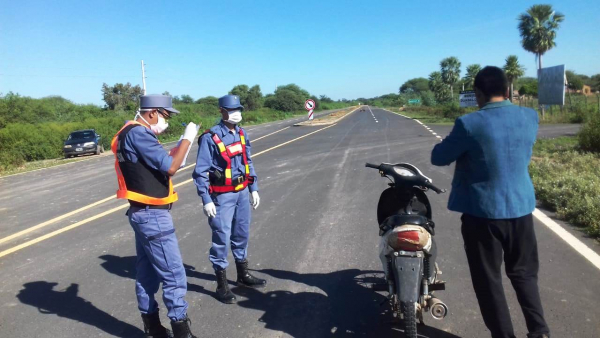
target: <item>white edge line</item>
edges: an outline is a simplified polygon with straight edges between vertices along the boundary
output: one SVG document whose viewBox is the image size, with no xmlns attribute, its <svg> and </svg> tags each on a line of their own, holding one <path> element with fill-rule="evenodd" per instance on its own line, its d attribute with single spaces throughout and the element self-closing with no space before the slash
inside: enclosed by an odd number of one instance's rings
<svg viewBox="0 0 600 338">
<path fill-rule="evenodd" d="M 600 269 L 600 255 L 599 255 L 570 233 L 549 217 L 538 209 L 536 208 L 533 213 L 534 216 L 562 239 L 574 249 L 592 263 L 596 268 Z"/>
</svg>

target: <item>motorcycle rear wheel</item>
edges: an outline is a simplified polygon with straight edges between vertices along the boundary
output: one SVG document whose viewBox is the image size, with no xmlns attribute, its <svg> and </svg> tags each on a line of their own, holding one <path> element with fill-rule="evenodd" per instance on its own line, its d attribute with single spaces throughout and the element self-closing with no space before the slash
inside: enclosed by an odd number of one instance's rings
<svg viewBox="0 0 600 338">
<path fill-rule="evenodd" d="M 417 338 L 417 327 L 416 308 L 416 304 L 413 302 L 401 302 L 400 306 L 400 310 L 402 313 L 404 328 L 405 338 Z"/>
</svg>

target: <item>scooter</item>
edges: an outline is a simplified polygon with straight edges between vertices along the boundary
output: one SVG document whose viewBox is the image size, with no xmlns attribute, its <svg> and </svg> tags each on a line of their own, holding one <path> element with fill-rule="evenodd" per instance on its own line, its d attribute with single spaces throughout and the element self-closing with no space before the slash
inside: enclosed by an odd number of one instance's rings
<svg viewBox="0 0 600 338">
<path fill-rule="evenodd" d="M 382 177 L 390 179 L 389 188 L 383 191 L 378 202 L 377 213 L 380 239 L 380 255 L 386 278 L 388 297 L 394 316 L 403 321 L 405 336 L 409 338 L 417 338 L 417 318 L 420 324 L 424 324 L 423 313 L 429 311 L 434 319 L 441 320 L 448 314 L 448 306 L 433 295 L 434 291 L 445 290 L 445 283 L 439 279 L 441 273 L 436 262 L 437 248 L 433 237 L 435 233 L 435 224 L 432 219 L 431 205 L 425 193 L 430 189 L 439 194 L 447 192 L 433 185 L 431 179 L 427 177 L 415 166 L 408 163 L 389 164 L 385 163 L 378 165 L 366 163 L 366 167 L 377 169 Z"/>
</svg>

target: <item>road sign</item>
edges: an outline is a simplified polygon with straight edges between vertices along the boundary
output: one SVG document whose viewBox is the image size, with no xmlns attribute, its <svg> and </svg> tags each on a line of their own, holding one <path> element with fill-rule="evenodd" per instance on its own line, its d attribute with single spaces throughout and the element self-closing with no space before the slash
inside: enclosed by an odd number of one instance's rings
<svg viewBox="0 0 600 338">
<path fill-rule="evenodd" d="M 559 105 L 564 105 L 565 97 L 565 65 L 543 68 L 539 72 L 538 98 L 540 104 Z"/>
<path fill-rule="evenodd" d="M 307 111 L 314 110 L 316 106 L 315 100 L 309 99 L 305 101 L 305 108 Z"/>
<path fill-rule="evenodd" d="M 460 107 L 470 107 L 477 106 L 476 96 L 475 95 L 475 91 L 471 90 L 467 90 L 469 91 L 460 91 L 459 94 L 459 99 Z"/>
<path fill-rule="evenodd" d="M 409 99 L 408 102 L 410 104 L 418 104 L 420 103 L 420 99 Z"/>
<path fill-rule="evenodd" d="M 316 106 L 315 100 L 309 99 L 305 101 L 305 108 L 308 112 L 308 119 L 311 120 L 314 118 L 313 113 L 314 110 Z"/>
</svg>

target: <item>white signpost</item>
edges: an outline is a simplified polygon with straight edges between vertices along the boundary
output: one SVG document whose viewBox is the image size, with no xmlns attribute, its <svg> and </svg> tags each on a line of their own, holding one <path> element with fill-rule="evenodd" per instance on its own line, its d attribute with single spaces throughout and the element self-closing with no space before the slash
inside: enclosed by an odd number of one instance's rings
<svg viewBox="0 0 600 338">
<path fill-rule="evenodd" d="M 476 96 L 475 95 L 475 91 L 471 90 L 467 90 L 469 91 L 460 91 L 459 93 L 459 97 L 460 107 L 470 107 L 477 106 Z"/>
<path fill-rule="evenodd" d="M 308 112 L 308 119 L 311 120 L 314 118 L 313 114 L 314 108 L 315 110 L 316 105 L 315 101 L 311 99 L 307 99 L 305 102 L 305 108 Z"/>
</svg>

